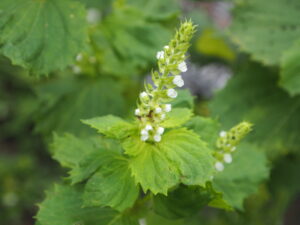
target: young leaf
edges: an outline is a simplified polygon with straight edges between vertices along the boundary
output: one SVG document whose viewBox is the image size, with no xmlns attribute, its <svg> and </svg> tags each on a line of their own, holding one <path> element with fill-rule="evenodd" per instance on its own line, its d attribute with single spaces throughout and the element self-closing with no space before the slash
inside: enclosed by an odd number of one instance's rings
<svg viewBox="0 0 300 225">
<path fill-rule="evenodd" d="M 85 191 L 83 196 L 84 202 L 84 206 L 109 206 L 120 211 L 121 211 L 132 206 L 137 198 L 139 193 L 139 188 L 135 183 L 128 166 L 128 160 L 118 154 L 109 154 L 105 161 L 98 172 L 93 175 L 88 181 L 85 187 Z"/>
<path fill-rule="evenodd" d="M 94 207 L 84 208 L 82 206 L 82 201 L 81 190 L 82 189 L 68 186 L 56 185 L 53 191 L 47 193 L 47 197 L 44 202 L 39 205 L 40 209 L 36 217 L 39 225 L 70 225 L 81 224 L 104 225 L 138 225 L 138 221 L 128 215 L 122 215 L 115 211 L 109 208 Z"/>
<path fill-rule="evenodd" d="M 22 0 L 2 0 L 0 3 L 1 14 L 0 12 L 0 29 L 1 35 L 0 40 L 1 46 L 0 51 L 6 56 L 12 60 L 13 64 L 19 65 L 34 71 L 36 74 L 47 74 L 52 71 L 59 69 L 63 69 L 75 61 L 75 56 L 85 47 L 87 40 L 87 28 L 85 11 L 81 4 L 75 1 L 67 0 L 62 1 L 58 0 L 46 0 L 42 1 Z"/>
<path fill-rule="evenodd" d="M 267 161 L 265 156 L 261 151 L 257 151 L 256 147 L 250 144 L 244 144 L 242 143 L 237 152 L 233 156 L 233 162 L 227 166 L 226 166 L 224 171 L 215 175 L 215 176 L 212 182 L 215 189 L 220 192 L 223 193 L 223 197 L 226 202 L 233 207 L 242 210 L 243 208 L 243 200 L 251 194 L 257 190 L 259 184 L 268 177 L 269 171 L 267 167 Z"/>
<path fill-rule="evenodd" d="M 94 128 L 100 133 L 110 138 L 122 139 L 129 135 L 130 130 L 133 129 L 133 125 L 129 123 L 118 117 L 111 115 L 107 115 L 109 116 L 98 117 L 86 120 L 83 120 L 82 122 Z"/>
<path fill-rule="evenodd" d="M 163 127 L 168 128 L 178 127 L 180 126 L 189 120 L 192 116 L 193 115 L 191 110 L 186 108 L 174 108 L 167 116 L 166 120 L 161 124 Z"/>
<path fill-rule="evenodd" d="M 154 194 L 161 193 L 166 195 L 169 188 L 181 182 L 188 185 L 204 185 L 206 181 L 210 179 L 210 177 L 214 171 L 213 164 L 213 158 L 205 143 L 194 133 L 185 129 L 175 129 L 165 134 L 160 143 L 147 143 L 142 141 L 137 138 L 129 138 L 124 146 L 126 154 L 134 152 L 136 156 L 130 160 L 130 167 L 135 178 L 136 182 L 140 183 L 144 191 L 151 190 Z"/>
<path fill-rule="evenodd" d="M 252 0 L 250 1 L 241 1 L 234 10 L 233 23 L 230 29 L 230 34 L 232 38 L 241 48 L 243 50 L 251 54 L 254 59 L 259 60 L 269 65 L 274 65 L 279 63 L 282 56 L 283 52 L 292 47 L 292 43 L 300 37 L 300 31 L 298 28 L 300 24 L 299 20 L 297 20 L 300 10 L 300 2 L 297 0 L 292 0 L 288 2 L 281 0 L 273 0 L 270 5 L 270 1 Z"/>
</svg>

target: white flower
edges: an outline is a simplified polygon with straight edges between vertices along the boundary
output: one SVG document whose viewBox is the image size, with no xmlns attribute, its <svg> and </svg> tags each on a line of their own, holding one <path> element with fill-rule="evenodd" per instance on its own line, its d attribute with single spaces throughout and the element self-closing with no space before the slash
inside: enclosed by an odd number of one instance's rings
<svg viewBox="0 0 300 225">
<path fill-rule="evenodd" d="M 224 158 L 223 158 L 226 163 L 231 163 L 232 162 L 232 158 L 231 154 L 225 153 L 224 156 Z"/>
<path fill-rule="evenodd" d="M 79 53 L 76 57 L 76 61 L 79 61 L 77 62 L 81 61 L 83 57 L 81 53 Z"/>
<path fill-rule="evenodd" d="M 164 57 L 164 51 L 161 51 L 157 52 L 156 58 L 159 60 L 159 59 L 163 59 Z"/>
<path fill-rule="evenodd" d="M 158 106 L 155 110 L 155 113 L 161 113 L 162 111 L 163 110 L 159 107 Z"/>
<path fill-rule="evenodd" d="M 184 85 L 184 81 L 181 76 L 182 75 L 176 75 L 173 80 L 173 82 L 176 86 L 181 87 Z"/>
<path fill-rule="evenodd" d="M 140 109 L 135 109 L 135 115 L 138 116 L 139 116 L 141 112 L 140 113 Z"/>
<path fill-rule="evenodd" d="M 167 95 L 171 98 L 176 98 L 177 96 L 177 92 L 173 89 L 168 89 L 167 91 Z"/>
<path fill-rule="evenodd" d="M 164 128 L 162 127 L 158 127 L 156 132 L 158 133 L 156 134 L 162 135 L 164 132 Z"/>
<path fill-rule="evenodd" d="M 149 137 L 148 133 L 147 135 L 142 135 L 141 138 L 142 141 L 146 141 Z"/>
<path fill-rule="evenodd" d="M 141 130 L 141 135 L 143 136 L 147 136 L 148 134 L 148 130 L 144 129 Z"/>
<path fill-rule="evenodd" d="M 236 150 L 236 147 L 235 146 L 231 148 L 231 150 L 232 152 Z"/>
<path fill-rule="evenodd" d="M 161 114 L 161 118 L 162 120 L 165 119 L 166 115 L 167 114 Z"/>
<path fill-rule="evenodd" d="M 145 91 L 141 93 L 140 92 L 140 97 L 143 98 L 149 97 L 148 96 L 148 95 Z"/>
<path fill-rule="evenodd" d="M 222 171 L 224 170 L 224 166 L 223 163 L 219 162 L 216 162 L 215 165 L 216 170 L 221 172 Z"/>
<path fill-rule="evenodd" d="M 161 137 L 158 133 L 156 136 L 155 134 L 153 138 L 155 142 L 160 142 L 161 141 Z"/>
<path fill-rule="evenodd" d="M 82 73 L 80 72 L 82 71 L 80 67 L 75 65 L 75 66 L 72 67 L 73 72 L 76 74 Z"/>
<path fill-rule="evenodd" d="M 150 131 L 148 130 L 153 130 L 153 127 L 152 126 L 148 124 L 148 125 L 145 126 L 145 130 Z"/>
<path fill-rule="evenodd" d="M 167 44 L 165 47 L 164 45 L 164 49 L 167 49 L 165 50 L 169 49 L 169 47 Z"/>
<path fill-rule="evenodd" d="M 170 112 L 172 108 L 172 105 L 170 104 L 166 104 L 164 110 L 166 112 Z"/>
<path fill-rule="evenodd" d="M 95 8 L 90 8 L 89 10 L 88 8 L 87 15 L 87 19 L 88 23 L 93 24 L 95 24 L 99 22 L 100 20 L 101 15 L 99 10 Z"/>
<path fill-rule="evenodd" d="M 187 70 L 187 66 L 185 62 L 184 61 L 182 62 L 178 65 L 178 69 L 182 72 L 186 72 Z"/>
<path fill-rule="evenodd" d="M 227 131 L 221 131 L 219 134 L 220 137 L 225 137 L 227 133 L 225 132 Z"/>
</svg>

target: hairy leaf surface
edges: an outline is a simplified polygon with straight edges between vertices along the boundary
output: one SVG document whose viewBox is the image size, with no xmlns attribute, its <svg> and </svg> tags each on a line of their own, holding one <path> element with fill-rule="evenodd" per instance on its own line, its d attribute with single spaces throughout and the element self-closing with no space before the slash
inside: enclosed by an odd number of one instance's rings
<svg viewBox="0 0 300 225">
<path fill-rule="evenodd" d="M 86 16 L 84 8 L 77 1 L 66 0 L 62 1 L 58 0 L 2 0 L 0 3 L 0 27 L 1 35 L 0 40 L 1 46 L 0 51 L 6 56 L 11 59 L 13 63 L 22 66 L 31 70 L 38 74 L 47 74 L 53 70 L 62 69 L 71 64 L 75 61 L 75 56 L 85 47 L 87 40 L 87 26 L 85 18 Z"/>
<path fill-rule="evenodd" d="M 132 150 L 137 155 L 131 159 L 130 167 L 135 178 L 136 182 L 140 183 L 144 191 L 151 190 L 154 194 L 158 193 L 167 194 L 168 189 L 181 182 L 188 185 L 204 185 L 206 181 L 208 181 L 214 170 L 213 165 L 213 159 L 210 150 L 206 148 L 206 143 L 200 140 L 198 136 L 194 133 L 185 129 L 175 129 L 164 134 L 160 143 L 146 143 L 141 141 L 137 138 L 132 138 L 124 145 L 125 151 L 130 154 Z"/>
</svg>

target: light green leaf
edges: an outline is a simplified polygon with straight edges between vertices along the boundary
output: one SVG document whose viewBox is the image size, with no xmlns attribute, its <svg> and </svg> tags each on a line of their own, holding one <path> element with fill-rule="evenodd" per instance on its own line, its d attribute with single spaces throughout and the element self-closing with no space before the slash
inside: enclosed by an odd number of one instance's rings
<svg viewBox="0 0 300 225">
<path fill-rule="evenodd" d="M 111 115 L 107 115 L 109 116 L 98 117 L 90 119 L 84 120 L 82 122 L 97 130 L 100 133 L 108 137 L 113 138 L 120 139 L 124 138 L 129 135 L 130 131 L 135 127 L 133 125 L 129 123 L 118 117 Z"/>
<path fill-rule="evenodd" d="M 242 143 L 239 147 L 236 153 L 233 154 L 233 162 L 230 164 L 225 166 L 225 170 L 217 174 L 214 178 L 212 182 L 215 189 L 223 194 L 223 199 L 233 207 L 242 210 L 243 208 L 243 202 L 245 198 L 252 194 L 256 192 L 259 184 L 268 177 L 269 171 L 267 167 L 267 161 L 265 155 L 261 151 L 257 151 L 257 149 L 254 145 Z"/>
<path fill-rule="evenodd" d="M 99 171 L 92 176 L 87 183 L 85 187 L 85 191 L 83 196 L 84 202 L 84 206 L 109 206 L 120 211 L 122 211 L 132 206 L 136 200 L 138 196 L 139 192 L 139 188 L 135 183 L 128 166 L 128 160 L 118 154 L 110 154 L 110 157 L 107 158 L 104 163 L 101 167 Z"/>
<path fill-rule="evenodd" d="M 200 136 L 202 140 L 203 140 L 208 143 L 210 148 L 213 149 L 216 147 L 216 143 L 219 136 L 220 129 L 220 125 L 217 121 L 210 118 L 200 117 L 201 116 L 198 116 L 194 117 L 185 124 L 186 127 L 192 130 Z"/>
<path fill-rule="evenodd" d="M 81 122 L 80 119 L 87 119 L 108 114 L 121 115 L 125 114 L 125 100 L 122 94 L 122 87 L 112 79 L 108 78 L 91 78 L 73 77 L 68 77 L 50 80 L 38 86 L 36 93 L 37 93 L 39 100 L 39 106 L 35 116 L 35 120 L 36 124 L 35 131 L 48 135 L 54 131 L 60 134 L 67 132 L 73 133 L 77 135 L 84 135 L 96 133 L 95 131 Z"/>
<path fill-rule="evenodd" d="M 299 39 L 300 33 L 300 21 L 294 18 L 298 18 L 300 11 L 300 2 L 297 0 L 292 0 L 288 2 L 281 0 L 273 0 L 271 5 L 269 1 L 255 0 L 247 1 L 249 0 L 243 0 L 239 2 L 234 10 L 233 17 L 233 23 L 230 29 L 230 34 L 233 40 L 239 45 L 241 49 L 251 54 L 253 58 L 269 65 L 274 65 L 279 63 L 283 53 L 287 49 L 291 48 L 294 41 Z"/>
<path fill-rule="evenodd" d="M 25 0 L 2 0 L 0 3 L 0 29 L 1 35 L 0 39 L 1 47 L 0 49 L 3 54 L 12 60 L 13 64 L 19 65 L 34 71 L 36 74 L 47 74 L 52 71 L 59 69 L 63 69 L 75 61 L 75 56 L 85 47 L 87 40 L 87 26 L 85 18 L 86 16 L 84 8 L 78 2 L 69 0 L 59 1 L 61 0 L 45 0 L 41 1 Z"/>
<path fill-rule="evenodd" d="M 92 207 L 86 208 L 82 208 L 82 200 L 81 189 L 73 187 L 58 185 L 56 185 L 53 191 L 47 193 L 47 197 L 44 202 L 40 204 L 40 208 L 38 213 L 36 217 L 38 224 L 43 225 L 70 225 L 81 224 L 104 225 L 138 225 L 138 221 L 128 215 L 122 215 L 115 211 L 109 208 Z"/>
<path fill-rule="evenodd" d="M 292 96 L 296 95 L 300 93 L 300 41 L 298 41 L 298 42 L 294 44 L 292 48 L 288 49 L 284 54 L 282 59 L 281 68 L 281 74 L 280 85 L 288 91 Z"/>
<path fill-rule="evenodd" d="M 229 82 L 226 88 L 218 93 L 211 103 L 210 106 L 213 116 L 219 117 L 224 130 L 227 130 L 236 124 L 243 120 L 248 121 L 254 124 L 254 131 L 249 134 L 246 139 L 260 146 L 267 152 L 269 157 L 274 158 L 289 151 L 298 151 L 300 143 L 299 137 L 300 133 L 299 125 L 300 99 L 298 96 L 292 98 L 284 91 L 277 86 L 278 75 L 273 72 L 257 64 L 249 64 L 241 68 Z"/>
<path fill-rule="evenodd" d="M 167 114 L 167 118 L 166 119 L 161 125 L 166 128 L 169 128 L 178 127 L 185 123 L 186 122 L 191 118 L 193 114 L 191 110 L 186 108 L 173 108 L 172 111 Z"/>
<path fill-rule="evenodd" d="M 136 153 L 138 153 L 130 162 L 130 167 L 137 183 L 140 183 L 144 191 L 151 190 L 154 194 L 161 193 L 167 195 L 168 189 L 181 182 L 188 185 L 204 185 L 206 181 L 210 179 L 210 177 L 214 171 L 213 164 L 213 158 L 205 143 L 194 133 L 185 129 L 175 129 L 164 134 L 160 143 L 148 143 L 140 141 L 138 138 L 129 138 L 128 143 L 132 142 L 131 147 L 129 143 L 124 150 L 128 152 L 131 148 L 139 148 L 131 150 Z"/>
</svg>

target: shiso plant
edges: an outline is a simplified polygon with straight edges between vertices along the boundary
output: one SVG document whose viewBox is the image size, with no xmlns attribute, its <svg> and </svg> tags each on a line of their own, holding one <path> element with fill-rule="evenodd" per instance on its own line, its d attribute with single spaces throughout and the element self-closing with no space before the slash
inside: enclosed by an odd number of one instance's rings
<svg viewBox="0 0 300 225">
<path fill-rule="evenodd" d="M 51 191 L 47 192 L 47 197 L 39 206 L 39 211 L 36 217 L 38 225 L 77 225 L 81 224 L 98 225 L 112 225 L 165 224 L 156 219 L 163 218 L 171 224 L 174 219 L 183 219 L 193 216 L 205 206 L 219 208 L 227 210 L 242 209 L 243 199 L 255 191 L 258 184 L 267 177 L 267 170 L 265 166 L 265 159 L 248 145 L 239 148 L 238 144 L 251 130 L 251 124 L 247 122 L 242 122 L 228 131 L 222 131 L 216 120 L 193 115 L 192 108 L 183 108 L 174 103 L 174 99 L 180 102 L 180 92 L 175 88 L 184 86 L 182 76 L 187 70 L 186 53 L 196 28 L 191 21 L 186 21 L 181 24 L 174 37 L 156 56 L 158 61 L 158 69 L 152 71 L 153 84 L 145 83 L 145 90 L 140 93 L 136 108 L 132 115 L 132 119 L 127 120 L 111 115 L 82 120 L 83 123 L 95 129 L 98 133 L 90 137 L 80 138 L 71 134 L 55 135 L 52 146 L 53 157 L 64 167 L 69 168 L 69 175 L 62 184 L 56 185 Z"/>
</svg>

